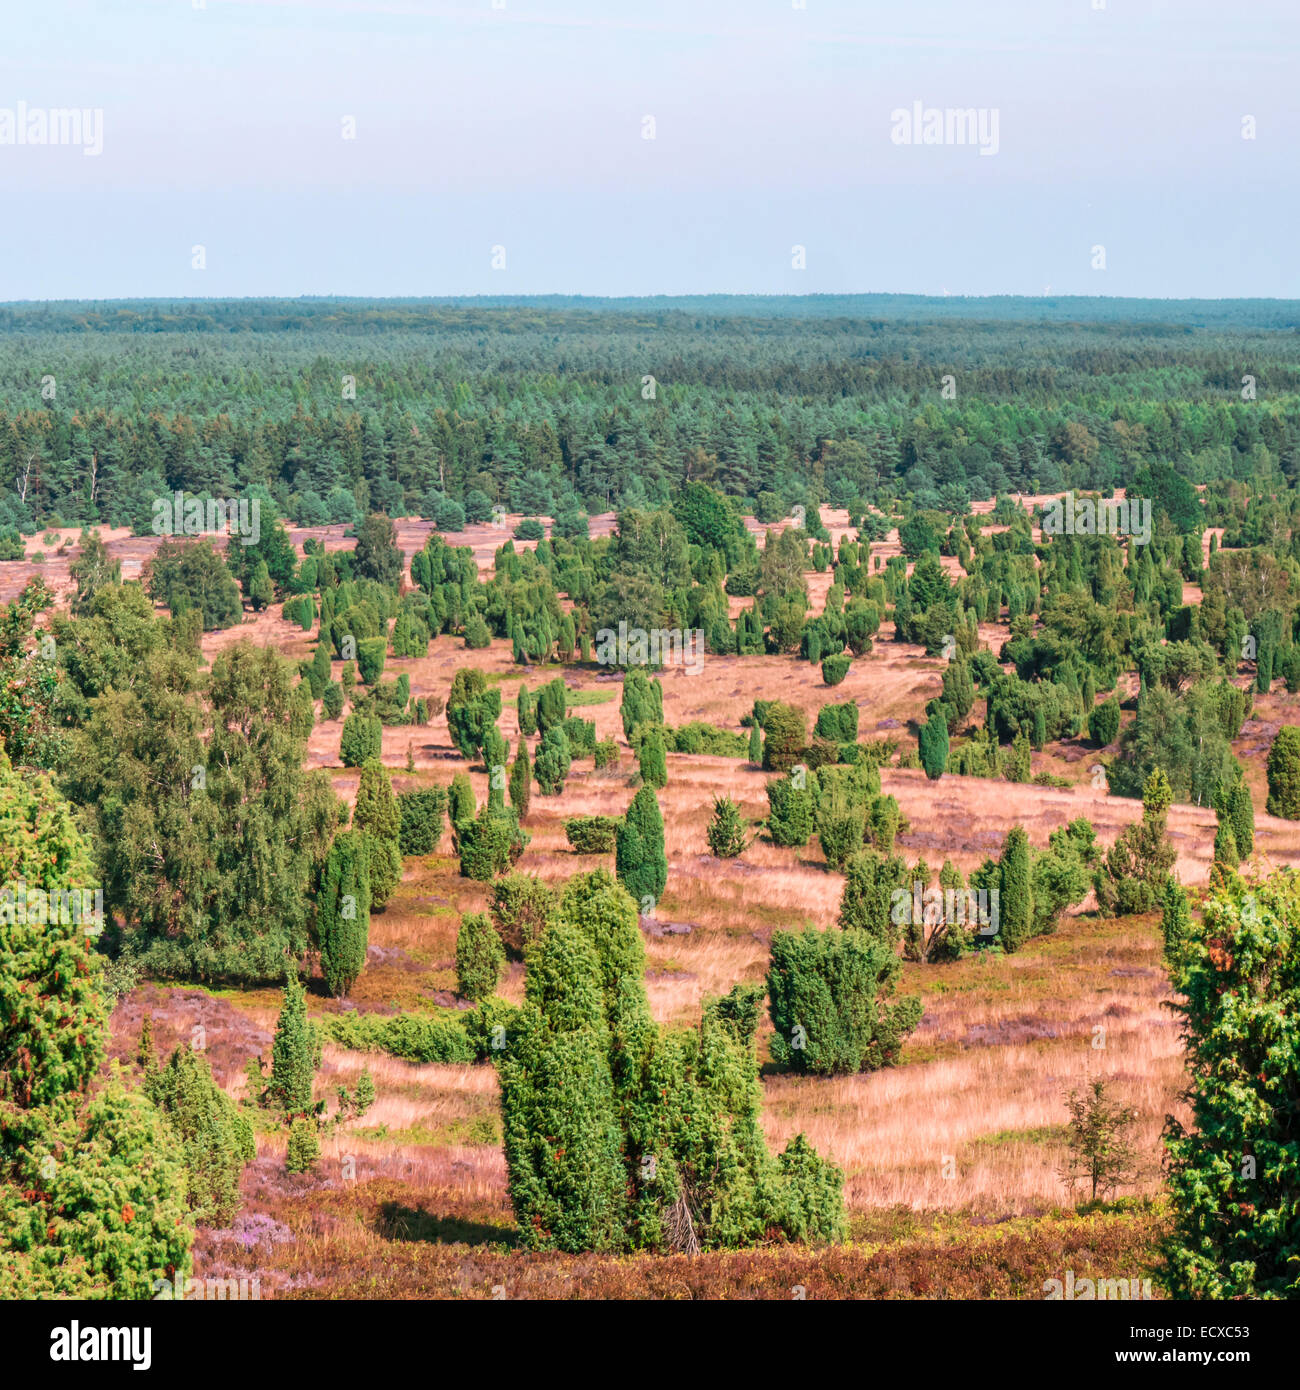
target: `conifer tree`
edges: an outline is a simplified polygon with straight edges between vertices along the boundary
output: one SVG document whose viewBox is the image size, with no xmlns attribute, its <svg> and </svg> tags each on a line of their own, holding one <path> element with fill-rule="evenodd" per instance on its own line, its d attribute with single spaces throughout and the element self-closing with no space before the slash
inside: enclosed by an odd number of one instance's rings
<svg viewBox="0 0 1300 1390">
<path fill-rule="evenodd" d="M 1028 835 L 1022 826 L 1013 826 L 1006 836 L 999 865 L 999 941 L 1005 951 L 1014 953 L 1029 936 L 1032 919 L 1032 897 Z"/>
<path fill-rule="evenodd" d="M 639 767 L 643 783 L 658 790 L 664 788 L 667 784 L 666 756 L 662 734 L 656 726 L 646 736 L 642 741 L 639 753 Z"/>
<path fill-rule="evenodd" d="M 312 1109 L 312 1092 L 315 1075 L 321 1059 L 321 1042 L 316 1030 L 307 1017 L 304 987 L 295 970 L 287 973 L 282 1005 L 272 1046 L 272 1071 L 269 1091 L 271 1099 L 287 1115 L 305 1114 Z"/>
<path fill-rule="evenodd" d="M 369 872 L 370 908 L 379 908 L 385 905 L 401 879 L 402 861 L 400 846 L 401 816 L 388 771 L 377 760 L 371 759 L 362 769 L 352 821 L 353 828 L 364 833 L 369 839 Z"/>
<path fill-rule="evenodd" d="M 317 897 L 317 940 L 321 957 L 321 968 L 328 988 L 335 997 L 347 997 L 364 967 L 367 953 L 370 910 L 370 855 L 374 840 L 363 831 L 353 830 L 337 835 L 325 864 Z"/>
<path fill-rule="evenodd" d="M 469 913 L 463 917 L 458 931 L 456 945 L 456 962 L 458 989 L 462 998 L 475 1002 L 490 996 L 496 988 L 505 957 L 504 948 L 500 936 L 485 913 Z"/>
<path fill-rule="evenodd" d="M 509 784 L 509 795 L 511 804 L 521 822 L 527 817 L 531 795 L 532 770 L 526 740 L 520 738 L 517 754 L 511 769 Z"/>
<path fill-rule="evenodd" d="M 107 1017 L 98 958 L 90 949 L 86 918 L 61 908 L 47 921 L 26 912 L 0 926 L 0 1298 L 150 1298 L 156 1280 L 188 1274 L 193 1230 L 184 1206 L 185 1181 L 179 1143 L 145 1095 L 126 1092 L 116 1076 L 91 1087 L 105 1060 Z M 73 818 L 72 809 L 45 774 L 20 776 L 0 744 L 0 885 L 29 884 L 54 895 L 93 892 L 97 880 L 89 849 Z"/>
<path fill-rule="evenodd" d="M 920 758 L 927 777 L 933 781 L 939 779 L 946 770 L 949 752 L 948 722 L 945 713 L 946 707 L 941 703 L 920 731 Z"/>
<path fill-rule="evenodd" d="M 1253 854 L 1255 824 L 1253 804 L 1248 785 L 1243 776 L 1236 784 L 1231 795 L 1230 813 L 1236 847 L 1241 859 L 1246 860 Z"/>
<path fill-rule="evenodd" d="M 1267 761 L 1268 795 L 1266 808 L 1269 814 L 1289 819 L 1300 819 L 1300 727 L 1283 725 L 1272 742 Z"/>
<path fill-rule="evenodd" d="M 619 827 L 616 842 L 616 872 L 619 880 L 644 911 L 646 903 L 655 904 L 663 894 L 667 878 L 667 862 L 665 848 L 663 819 L 654 789 L 644 785 L 636 793 Z"/>
</svg>

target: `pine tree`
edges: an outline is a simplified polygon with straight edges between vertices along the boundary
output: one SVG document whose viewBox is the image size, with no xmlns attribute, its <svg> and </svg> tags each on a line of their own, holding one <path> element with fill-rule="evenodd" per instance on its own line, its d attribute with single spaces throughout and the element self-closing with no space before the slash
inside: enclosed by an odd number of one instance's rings
<svg viewBox="0 0 1300 1390">
<path fill-rule="evenodd" d="M 321 1054 L 320 1039 L 307 1017 L 304 987 L 296 972 L 292 970 L 287 974 L 282 1005 L 273 1042 L 270 1096 L 286 1115 L 306 1114 L 312 1107 L 312 1089 Z"/>
<path fill-rule="evenodd" d="M 317 941 L 321 957 L 321 968 L 328 988 L 335 997 L 347 997 L 364 967 L 367 953 L 370 910 L 370 853 L 373 839 L 364 832 L 353 830 L 337 835 L 323 870 L 317 898 Z"/>
<path fill-rule="evenodd" d="M 1028 835 L 1022 826 L 1013 826 L 1006 836 L 999 865 L 999 941 L 1005 951 L 1014 953 L 1029 936 L 1032 919 L 1032 899 Z"/>
<path fill-rule="evenodd" d="M 722 858 L 736 857 L 743 853 L 748 843 L 745 820 L 736 802 L 728 796 L 714 798 L 712 818 L 707 828 L 706 836 L 710 851 L 715 857 Z"/>
<path fill-rule="evenodd" d="M 662 896 L 667 878 L 667 862 L 665 848 L 663 819 L 654 790 L 646 785 L 637 791 L 619 828 L 616 844 L 616 872 L 619 880 L 644 911 L 647 903 L 653 905 Z"/>
</svg>

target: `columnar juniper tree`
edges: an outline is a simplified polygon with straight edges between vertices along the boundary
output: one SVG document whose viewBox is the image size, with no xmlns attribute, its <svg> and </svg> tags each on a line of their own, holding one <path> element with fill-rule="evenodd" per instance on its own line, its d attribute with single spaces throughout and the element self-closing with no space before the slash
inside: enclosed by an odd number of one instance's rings
<svg viewBox="0 0 1300 1390">
<path fill-rule="evenodd" d="M 369 842 L 369 874 L 370 906 L 377 908 L 384 906 L 401 880 L 402 860 L 400 847 L 401 829 L 401 816 L 388 771 L 376 760 L 370 760 L 362 769 L 353 816 L 353 828 L 366 836 Z"/>
<path fill-rule="evenodd" d="M 371 853 L 374 842 L 364 831 L 351 830 L 337 836 L 325 864 L 316 903 L 316 929 L 322 972 L 330 992 L 338 998 L 348 995 L 364 967 L 367 949 L 371 899 L 370 878 Z"/>
<path fill-rule="evenodd" d="M 618 831 L 616 843 L 616 876 L 639 905 L 656 904 L 666 888 L 667 872 L 663 819 L 654 790 L 646 785 L 636 792 Z"/>
<path fill-rule="evenodd" d="M 1028 837 L 1023 827 L 1014 825 L 1006 836 L 999 865 L 1000 913 L 1000 927 L 998 939 L 1004 950 L 1011 952 L 1018 950 L 1030 934 L 1032 919 L 1032 894 Z"/>
</svg>

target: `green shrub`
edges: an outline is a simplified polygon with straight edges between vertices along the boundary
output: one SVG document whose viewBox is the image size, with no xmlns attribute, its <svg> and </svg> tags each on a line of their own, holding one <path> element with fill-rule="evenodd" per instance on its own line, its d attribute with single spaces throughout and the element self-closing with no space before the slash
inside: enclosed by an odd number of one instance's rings
<svg viewBox="0 0 1300 1390">
<path fill-rule="evenodd" d="M 595 768 L 600 769 L 618 766 L 620 754 L 616 741 L 612 738 L 597 741 L 594 750 L 594 762 Z"/>
<path fill-rule="evenodd" d="M 805 846 L 813 834 L 816 801 L 813 791 L 805 785 L 801 786 L 793 776 L 769 781 L 765 786 L 769 804 L 768 830 L 774 844 L 783 847 Z"/>
<path fill-rule="evenodd" d="M 533 770 L 540 792 L 546 796 L 557 796 L 561 794 L 571 766 L 571 753 L 567 738 L 562 727 L 557 724 L 548 727 L 539 744 Z"/>
<path fill-rule="evenodd" d="M 807 743 L 806 719 L 802 710 L 782 702 L 774 702 L 768 706 L 762 723 L 764 731 L 763 766 L 765 771 L 787 772 L 804 757 Z"/>
<path fill-rule="evenodd" d="M 613 852 L 615 848 L 618 823 L 617 818 L 599 815 L 590 815 L 566 819 L 563 824 L 567 840 L 574 852 L 578 854 L 601 854 Z"/>
<path fill-rule="evenodd" d="M 377 718 L 353 712 L 344 720 L 340 741 L 340 759 L 344 767 L 360 767 L 370 760 L 380 758 L 382 751 L 382 724 Z"/>
<path fill-rule="evenodd" d="M 561 726 L 570 746 L 572 757 L 593 756 L 597 740 L 595 723 L 577 716 L 565 718 Z"/>
<path fill-rule="evenodd" d="M 1260 881 L 1244 882 L 1231 874 L 1204 901 L 1204 924 L 1190 926 L 1173 967 L 1174 1008 L 1183 1016 L 1192 1124 L 1166 1123 L 1167 1192 L 1174 1227 L 1166 1243 L 1163 1281 L 1175 1299 L 1294 1299 L 1300 1243 L 1294 1219 L 1296 1190 L 1300 1190 L 1300 1050 L 1279 1035 L 1279 1022 L 1300 1017 L 1300 879 L 1288 868 Z"/>
<path fill-rule="evenodd" d="M 426 855 L 435 852 L 442 836 L 444 819 L 447 806 L 447 789 L 441 785 L 402 793 L 397 798 L 399 817 L 399 848 L 402 855 Z"/>
<path fill-rule="evenodd" d="M 318 1030 L 307 1018 L 304 987 L 296 972 L 292 970 L 287 975 L 282 1005 L 272 1046 L 272 1071 L 268 1096 L 271 1102 L 287 1115 L 304 1114 L 312 1109 L 312 1090 L 321 1055 L 321 1044 Z"/>
<path fill-rule="evenodd" d="M 1089 710 L 1087 723 L 1089 736 L 1092 741 L 1102 746 L 1109 746 L 1118 736 L 1121 719 L 1120 705 L 1117 699 L 1113 697 Z"/>
<path fill-rule="evenodd" d="M 856 704 L 849 702 L 842 704 L 832 704 L 823 706 L 820 710 L 814 728 L 815 736 L 837 743 L 854 744 L 858 736 L 859 722 L 859 713 Z"/>
<path fill-rule="evenodd" d="M 325 686 L 322 693 L 323 707 L 323 714 L 326 719 L 334 720 L 338 718 L 342 712 L 344 705 L 344 695 L 341 685 L 334 681 L 329 681 Z"/>
<path fill-rule="evenodd" d="M 743 853 L 749 843 L 747 823 L 736 802 L 729 797 L 714 797 L 712 817 L 706 831 L 707 840 L 711 853 L 718 858 L 736 857 Z"/>
<path fill-rule="evenodd" d="M 660 729 L 656 727 L 650 730 L 642 742 L 639 753 L 639 770 L 644 784 L 657 790 L 662 789 L 667 786 L 667 770 L 664 743 Z"/>
<path fill-rule="evenodd" d="M 662 816 L 653 787 L 644 786 L 635 793 L 626 815 L 619 824 L 616 840 L 616 872 L 619 880 L 644 912 L 662 896 L 667 878 L 667 867 Z"/>
<path fill-rule="evenodd" d="M 239 1185 L 244 1165 L 256 1155 L 251 1126 L 213 1079 L 208 1062 L 190 1047 L 179 1046 L 161 1069 L 154 1067 L 147 1069 L 142 1090 L 163 1115 L 180 1144 L 186 1176 L 185 1199 L 196 1223 L 215 1227 L 228 1226 L 241 1205 Z"/>
<path fill-rule="evenodd" d="M 379 682 L 385 666 L 387 647 L 387 637 L 362 637 L 357 644 L 357 665 L 360 678 L 365 685 L 374 686 Z"/>
<path fill-rule="evenodd" d="M 405 1060 L 420 1063 L 466 1064 L 475 1061 L 475 1053 L 463 1025 L 463 1015 L 443 1016 L 420 1014 L 382 1015 L 351 1013 L 324 1016 L 320 1025 L 325 1036 L 338 1045 L 352 1050 L 387 1054 Z"/>
<path fill-rule="evenodd" d="M 779 1064 L 819 1075 L 848 1074 L 874 1070 L 897 1062 L 903 1038 L 918 1025 L 923 1010 L 919 999 L 909 996 L 890 1003 L 902 966 L 890 945 L 864 932 L 808 929 L 802 932 L 778 931 L 773 934 L 768 975 L 769 1012 L 776 1032 L 770 1040 L 771 1054 Z"/>
<path fill-rule="evenodd" d="M 300 1116 L 291 1123 L 286 1154 L 286 1171 L 292 1174 L 308 1172 L 314 1169 L 320 1158 L 320 1148 L 317 1122 Z"/>
<path fill-rule="evenodd" d="M 485 806 L 472 821 L 458 828 L 458 846 L 461 876 L 480 882 L 489 882 L 512 867 L 522 854 L 530 837 L 519 827 L 517 815 L 508 807 Z"/>
<path fill-rule="evenodd" d="M 828 686 L 838 686 L 846 677 L 853 661 L 850 656 L 841 654 L 828 657 L 820 663 L 824 683 Z"/>
<path fill-rule="evenodd" d="M 1285 725 L 1280 728 L 1271 745 L 1267 762 L 1268 795 L 1266 808 L 1269 814 L 1293 820 L 1300 819 L 1300 727 Z"/>
<path fill-rule="evenodd" d="M 456 941 L 456 964 L 459 994 L 464 998 L 476 1002 L 493 994 L 496 988 L 505 956 L 502 940 L 485 913 L 469 913 L 462 918 Z"/>
<path fill-rule="evenodd" d="M 512 873 L 497 880 L 492 887 L 489 911 L 509 957 L 516 960 L 521 959 L 528 946 L 540 936 L 547 923 L 553 919 L 558 908 L 558 896 L 548 884 L 534 876 L 521 873 Z"/>
<path fill-rule="evenodd" d="M 938 780 L 947 769 L 949 750 L 948 724 L 945 712 L 946 707 L 940 704 L 939 708 L 921 728 L 919 740 L 919 753 L 922 765 L 928 778 L 933 781 Z"/>
</svg>

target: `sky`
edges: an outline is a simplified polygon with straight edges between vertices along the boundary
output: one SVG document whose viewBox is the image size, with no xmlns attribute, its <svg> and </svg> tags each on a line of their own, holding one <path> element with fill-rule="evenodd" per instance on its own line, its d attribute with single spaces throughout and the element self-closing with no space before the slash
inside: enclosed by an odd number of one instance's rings
<svg viewBox="0 0 1300 1390">
<path fill-rule="evenodd" d="M 1299 297 L 1298 204 L 1300 1 L 1270 0 L 1241 7 L 1212 0 L 465 0 L 0 0 L 0 299 L 238 296 L 790 293 L 1069 294 L 1169 297 Z M 79 143 L 38 143 L 45 112 L 87 111 Z M 944 112 L 977 112 L 972 142 Z"/>
</svg>

